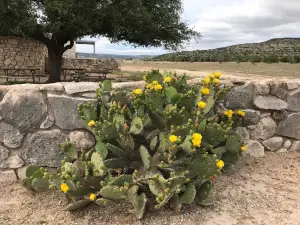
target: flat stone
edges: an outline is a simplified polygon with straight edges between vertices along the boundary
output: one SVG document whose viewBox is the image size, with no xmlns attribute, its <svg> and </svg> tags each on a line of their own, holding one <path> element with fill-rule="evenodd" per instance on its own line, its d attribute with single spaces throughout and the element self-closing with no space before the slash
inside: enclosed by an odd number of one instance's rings
<svg viewBox="0 0 300 225">
<path fill-rule="evenodd" d="M 242 152 L 243 157 L 244 156 L 249 155 L 256 158 L 261 157 L 265 156 L 264 155 L 264 148 L 258 141 L 254 140 L 251 140 L 248 142 L 247 149 L 245 152 Z"/>
<path fill-rule="evenodd" d="M 47 129 L 53 126 L 54 124 L 54 118 L 50 115 L 48 115 L 44 122 L 41 124 L 40 128 L 43 129 Z"/>
<path fill-rule="evenodd" d="M 93 100 L 82 98 L 78 98 L 60 95 L 52 94 L 48 94 L 48 99 L 51 106 L 54 112 L 55 118 L 55 124 L 62 129 L 66 129 L 71 130 L 79 128 L 83 128 L 83 124 L 77 110 L 79 104 L 82 103 L 92 102 L 96 104 L 97 100 Z"/>
<path fill-rule="evenodd" d="M 283 148 L 288 149 L 290 148 L 292 144 L 290 140 L 286 140 L 284 143 Z"/>
<path fill-rule="evenodd" d="M 281 148 L 283 144 L 283 138 L 281 137 L 273 137 L 269 139 L 262 142 L 262 143 L 265 147 L 267 149 L 271 151 L 275 151 Z"/>
<path fill-rule="evenodd" d="M 5 171 L 0 171 L 0 183 L 16 182 L 17 181 L 17 177 L 14 171 L 15 170 L 9 170 Z"/>
<path fill-rule="evenodd" d="M 276 134 L 281 135 L 279 136 L 284 136 L 297 139 L 300 139 L 300 113 L 293 113 L 289 115 L 288 115 L 286 119 L 285 120 L 281 120 L 279 123 Z"/>
<path fill-rule="evenodd" d="M 0 146 L 0 162 L 4 161 L 5 160 L 9 157 L 9 153 L 10 153 L 9 149 L 8 149 L 4 147 Z"/>
<path fill-rule="evenodd" d="M 88 131 L 82 130 L 76 130 L 70 133 L 70 142 L 74 143 L 78 149 L 84 150 L 88 150 L 94 147 L 96 143 L 96 141 L 94 135 Z"/>
<path fill-rule="evenodd" d="M 286 102 L 276 97 L 272 96 L 257 96 L 254 101 L 254 105 L 260 109 L 273 110 L 283 110 L 288 108 L 288 106 Z"/>
<path fill-rule="evenodd" d="M 251 131 L 251 138 L 257 140 L 262 139 L 260 140 L 265 140 L 270 138 L 273 137 L 276 132 L 277 125 L 275 121 L 270 117 L 264 117 L 266 118 L 262 118 L 257 124 L 254 130 Z"/>
<path fill-rule="evenodd" d="M 28 137 L 27 143 L 27 147 L 23 154 L 24 161 L 28 164 L 34 164 L 39 166 L 52 167 L 58 167 L 62 159 L 60 152 L 59 144 L 63 143 L 67 138 L 67 136 L 63 134 L 60 130 L 57 129 L 49 131 L 39 131 Z"/>
<path fill-rule="evenodd" d="M 21 180 L 23 180 L 27 178 L 26 175 L 26 171 L 28 167 L 29 166 L 24 166 L 26 167 L 22 167 L 17 169 L 17 177 Z"/>
<path fill-rule="evenodd" d="M 63 92 L 64 90 L 64 88 L 62 84 L 60 83 L 50 83 L 52 84 L 47 84 L 40 86 L 38 90 L 40 91 L 44 91 L 59 92 Z"/>
<path fill-rule="evenodd" d="M 17 148 L 21 145 L 24 135 L 20 131 L 9 124 L 3 121 L 1 121 L 0 124 L 0 142 L 3 142 L 4 145 L 9 148 Z"/>
<path fill-rule="evenodd" d="M 255 94 L 258 95 L 265 95 L 269 94 L 270 90 L 269 83 L 268 83 L 264 81 L 259 81 L 261 82 L 255 82 L 254 84 Z"/>
<path fill-rule="evenodd" d="M 245 114 L 244 121 L 246 125 L 256 125 L 260 119 L 260 117 L 261 113 L 258 111 L 250 109 L 246 109 L 245 111 L 244 109 Z"/>
<path fill-rule="evenodd" d="M 290 149 L 290 151 L 300 151 L 300 141 L 294 141 Z"/>
<path fill-rule="evenodd" d="M 273 118 L 276 120 L 285 120 L 283 119 L 287 118 L 288 114 L 288 111 L 286 110 L 280 110 L 282 111 L 277 111 L 273 112 Z"/>
<path fill-rule="evenodd" d="M 262 113 L 260 117 L 261 118 L 270 117 L 272 114 L 269 112 L 264 112 L 266 113 Z"/>
<path fill-rule="evenodd" d="M 287 83 L 285 82 L 274 82 L 270 84 L 270 92 L 271 94 L 276 96 L 282 99 L 284 99 L 286 97 L 287 91 Z"/>
<path fill-rule="evenodd" d="M 244 144 L 247 144 L 248 143 L 250 139 L 250 135 L 248 130 L 246 129 L 248 128 L 242 127 L 237 127 L 236 130 L 236 132 L 239 136 L 241 140 Z"/>
<path fill-rule="evenodd" d="M 300 111 L 300 88 L 297 89 L 289 93 L 287 96 L 288 109 L 292 111 L 296 111 L 296 112 Z"/>
<path fill-rule="evenodd" d="M 287 149 L 283 148 L 280 149 L 276 152 L 280 153 L 284 153 L 288 151 Z"/>
<path fill-rule="evenodd" d="M 12 89 L 6 93 L 0 105 L 0 114 L 8 123 L 21 130 L 26 131 L 33 128 L 39 128 L 42 119 L 45 115 L 47 111 L 47 106 L 44 100 L 42 93 L 34 91 L 18 89 Z"/>
<path fill-rule="evenodd" d="M 250 83 L 245 84 L 245 85 L 233 88 L 228 94 L 225 100 L 225 106 L 228 108 L 236 109 L 243 108 L 252 108 L 253 104 L 253 92 L 254 92 L 253 88 L 253 84 L 249 82 Z"/>
<path fill-rule="evenodd" d="M 96 92 L 92 92 L 88 93 L 84 93 L 83 92 L 82 97 L 90 98 L 94 98 L 93 99 L 97 98 L 97 96 Z"/>
<path fill-rule="evenodd" d="M 299 83 L 298 83 L 294 81 L 287 81 L 287 89 L 290 90 L 297 89 L 299 87 Z"/>
<path fill-rule="evenodd" d="M 99 87 L 98 83 L 92 82 L 83 82 L 77 83 L 73 82 L 75 83 L 68 83 L 64 85 L 66 94 L 70 94 L 71 95 L 73 94 L 87 92 L 96 91 L 97 87 L 98 89 Z"/>
<path fill-rule="evenodd" d="M 20 168 L 24 165 L 24 161 L 17 155 L 10 157 L 2 163 L 0 164 L 0 168 L 2 168 L 7 169 L 7 168 L 11 169 L 15 169 Z"/>
<path fill-rule="evenodd" d="M 114 83 L 112 84 L 112 88 L 115 89 L 130 89 L 139 88 L 143 89 L 146 83 L 144 82 L 146 81 L 139 81 L 135 82 L 128 82 Z"/>
</svg>

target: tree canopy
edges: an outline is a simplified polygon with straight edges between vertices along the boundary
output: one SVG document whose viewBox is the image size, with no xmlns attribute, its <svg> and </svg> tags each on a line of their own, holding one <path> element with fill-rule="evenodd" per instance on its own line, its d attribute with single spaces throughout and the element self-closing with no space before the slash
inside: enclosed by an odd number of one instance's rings
<svg viewBox="0 0 300 225">
<path fill-rule="evenodd" d="M 106 37 L 113 43 L 124 41 L 135 46 L 154 47 L 164 46 L 167 49 L 175 49 L 194 37 L 200 36 L 199 34 L 189 27 L 187 23 L 181 20 L 182 5 L 181 0 L 0 0 L 0 35 L 11 35 L 29 37 L 40 41 L 47 46 L 50 63 L 52 62 L 52 66 L 61 67 L 61 65 L 57 65 L 61 59 L 63 52 L 71 48 L 77 39 L 87 36 L 99 36 Z M 55 71 L 50 72 L 50 82 L 60 81 L 58 73 L 61 68 L 55 68 Z M 66 46 L 69 41 L 70 44 Z"/>
</svg>

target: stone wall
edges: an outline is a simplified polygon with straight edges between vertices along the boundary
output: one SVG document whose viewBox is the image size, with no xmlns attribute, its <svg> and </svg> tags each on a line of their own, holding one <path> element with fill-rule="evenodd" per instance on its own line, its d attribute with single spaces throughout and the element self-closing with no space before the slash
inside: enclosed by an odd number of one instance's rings
<svg viewBox="0 0 300 225">
<path fill-rule="evenodd" d="M 0 68 L 13 68 L 32 67 L 39 68 L 44 71 L 45 65 L 45 57 L 47 53 L 46 46 L 41 43 L 32 39 L 27 38 L 15 37 L 9 37 L 0 37 Z"/>
<path fill-rule="evenodd" d="M 68 58 L 70 58 L 75 59 L 76 57 L 76 43 L 74 43 L 73 47 L 65 52 L 64 51 L 63 57 Z M 69 45 L 69 41 L 68 43 L 65 45 Z"/>
<path fill-rule="evenodd" d="M 95 91 L 97 87 L 97 83 L 88 82 L 82 83 L 29 84 L 8 86 L 0 86 L 0 181 L 13 180 L 17 179 L 16 173 L 20 178 L 24 177 L 25 166 L 29 164 L 36 164 L 47 167 L 56 167 L 60 164 L 59 144 L 68 138 L 82 149 L 94 147 L 95 141 L 93 135 L 84 130 L 77 112 L 77 105 L 82 102 L 95 101 Z M 230 82 L 226 83 L 234 87 L 224 102 L 220 103 L 220 107 L 226 107 L 236 109 L 244 109 L 246 113 L 245 120 L 247 126 L 243 128 L 239 127 L 237 131 L 248 146 L 246 153 L 256 157 L 264 156 L 265 151 L 272 151 L 283 152 L 300 150 L 300 109 L 299 88 L 300 82 L 294 81 L 280 81 L 267 80 L 259 82 L 250 82 L 246 81 Z M 144 81 L 139 82 L 114 83 L 113 88 L 131 88 L 144 86 Z M 198 83 L 201 79 L 189 80 L 189 84 Z"/>
</svg>

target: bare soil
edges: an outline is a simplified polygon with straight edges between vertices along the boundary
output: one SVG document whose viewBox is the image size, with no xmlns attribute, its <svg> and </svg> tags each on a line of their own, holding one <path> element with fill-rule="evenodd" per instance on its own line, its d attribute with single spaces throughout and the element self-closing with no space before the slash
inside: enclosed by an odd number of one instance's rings
<svg viewBox="0 0 300 225">
<path fill-rule="evenodd" d="M 100 208 L 96 206 L 92 206 L 78 212 L 70 213 L 61 210 L 67 203 L 63 197 L 56 192 L 44 193 L 34 193 L 26 189 L 19 183 L 0 183 L 0 225 L 37 225 L 41 224 L 50 225 L 59 225 L 66 224 L 70 225 L 117 224 L 151 224 L 155 225 L 164 224 L 174 224 L 190 225 L 194 224 L 209 225 L 294 225 L 300 224 L 300 152 L 289 152 L 287 153 L 267 153 L 265 157 L 260 159 L 248 158 L 242 158 L 238 163 L 235 170 L 232 174 L 224 174 L 216 180 L 214 195 L 215 203 L 214 207 L 204 208 L 197 205 L 186 206 L 180 214 L 176 214 L 167 208 L 160 211 L 151 210 L 146 214 L 145 219 L 138 221 L 130 212 L 130 206 L 125 204 L 118 204 L 105 208 Z"/>
</svg>

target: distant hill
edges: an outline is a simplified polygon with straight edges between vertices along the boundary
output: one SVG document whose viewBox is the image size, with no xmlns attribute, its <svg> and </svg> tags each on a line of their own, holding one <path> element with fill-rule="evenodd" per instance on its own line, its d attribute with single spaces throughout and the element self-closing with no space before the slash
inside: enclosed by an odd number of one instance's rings
<svg viewBox="0 0 300 225">
<path fill-rule="evenodd" d="M 294 63 L 300 62 L 300 38 L 276 38 L 264 42 L 258 43 L 252 43 L 242 44 L 219 48 L 214 49 L 204 50 L 186 51 L 166 54 L 154 57 L 152 60 L 163 61 L 189 61 L 193 62 L 198 61 L 203 62 L 220 61 L 218 62 L 235 61 L 240 62 L 244 61 L 261 62 L 259 61 L 268 62 L 278 62 L 278 61 Z"/>
<path fill-rule="evenodd" d="M 124 60 L 129 59 L 127 60 L 136 59 L 143 59 L 152 58 L 153 56 L 154 55 L 148 56 L 150 55 L 124 55 L 106 54 L 96 54 L 95 57 L 93 53 L 79 53 L 81 52 L 77 53 L 76 52 L 77 58 L 96 58 L 103 59 L 107 58 L 122 59 Z"/>
</svg>

